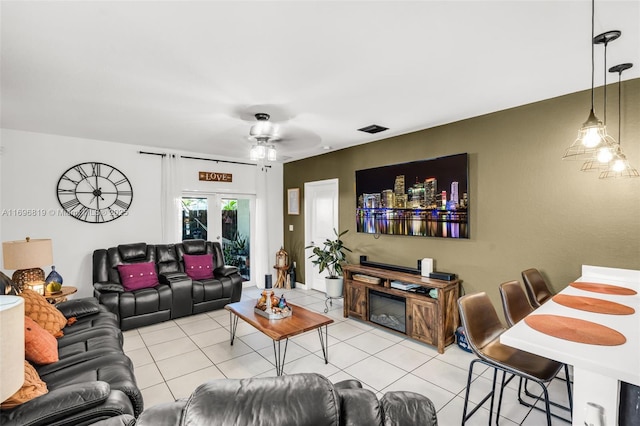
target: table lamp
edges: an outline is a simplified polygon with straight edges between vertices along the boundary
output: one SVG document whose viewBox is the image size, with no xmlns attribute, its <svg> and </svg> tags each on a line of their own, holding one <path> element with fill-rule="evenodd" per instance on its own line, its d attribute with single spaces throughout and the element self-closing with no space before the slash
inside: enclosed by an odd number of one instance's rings
<svg viewBox="0 0 640 426">
<path fill-rule="evenodd" d="M 2 295 L 0 301 L 0 402 L 3 402 L 21 388 L 24 382 L 24 350 L 25 346 L 24 327 L 24 298 L 17 296 Z"/>
<path fill-rule="evenodd" d="M 12 279 L 21 292 L 26 287 L 30 287 L 42 294 L 44 293 L 44 283 L 45 277 L 44 272 L 40 267 L 44 265 L 50 265 L 53 263 L 52 254 L 52 241 L 49 239 L 30 239 L 28 236 L 25 240 L 11 241 L 2 243 L 4 269 L 10 269 L 15 270 Z"/>
</svg>

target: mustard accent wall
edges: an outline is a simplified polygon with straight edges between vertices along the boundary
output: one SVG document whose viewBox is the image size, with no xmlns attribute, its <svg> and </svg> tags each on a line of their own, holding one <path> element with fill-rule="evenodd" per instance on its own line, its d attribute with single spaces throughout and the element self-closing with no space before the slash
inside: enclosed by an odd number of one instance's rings
<svg viewBox="0 0 640 426">
<path fill-rule="evenodd" d="M 300 216 L 284 215 L 284 235 L 285 249 L 297 263 L 297 282 L 304 282 L 304 183 L 324 179 L 339 178 L 340 230 L 349 230 L 343 241 L 353 252 L 349 257 L 349 262 L 358 263 L 360 255 L 367 255 L 371 261 L 414 267 L 418 259 L 430 257 L 435 259 L 435 270 L 457 273 L 467 294 L 486 290 L 500 313 L 499 284 L 512 279 L 521 280 L 521 270 L 538 267 L 556 292 L 580 275 L 582 264 L 634 269 L 640 269 L 640 179 L 600 180 L 596 173 L 579 172 L 581 163 L 561 160 L 564 151 L 576 137 L 578 129 L 588 116 L 591 92 L 585 91 L 362 145 L 286 164 L 284 168 L 284 188 L 301 187 L 301 212 Z M 456 154 L 469 153 L 470 236 L 468 240 L 382 235 L 378 239 L 355 231 L 355 170 Z M 622 146 L 632 164 L 640 169 L 640 79 L 622 82 Z M 618 141 L 617 85 L 609 85 L 607 119 L 610 134 Z M 603 120 L 601 87 L 596 92 L 596 114 Z M 289 225 L 294 225 L 294 232 L 289 232 Z M 354 129 L 365 123 L 354 123 Z"/>
</svg>

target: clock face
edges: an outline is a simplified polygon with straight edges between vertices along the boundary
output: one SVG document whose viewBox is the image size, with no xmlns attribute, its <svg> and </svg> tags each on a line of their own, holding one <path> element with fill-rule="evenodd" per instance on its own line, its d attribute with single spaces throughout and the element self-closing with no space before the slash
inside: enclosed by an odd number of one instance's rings
<svg viewBox="0 0 640 426">
<path fill-rule="evenodd" d="M 132 202 L 133 194 L 131 183 L 121 171 L 112 166 L 97 162 L 87 162 L 73 166 L 63 173 L 57 184 L 57 196 L 61 206 L 68 214 L 81 221 L 92 223 L 102 223 L 112 221 L 126 214 Z"/>
</svg>

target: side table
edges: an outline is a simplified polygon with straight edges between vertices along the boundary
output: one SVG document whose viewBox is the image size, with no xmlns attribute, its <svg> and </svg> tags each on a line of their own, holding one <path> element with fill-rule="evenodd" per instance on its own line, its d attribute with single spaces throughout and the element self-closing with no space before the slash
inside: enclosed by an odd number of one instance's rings
<svg viewBox="0 0 640 426">
<path fill-rule="evenodd" d="M 49 303 L 54 304 L 62 302 L 67 300 L 67 296 L 68 296 L 77 292 L 77 288 L 73 286 L 62 286 L 60 291 L 55 293 L 46 293 L 46 291 L 44 296 Z"/>
</svg>

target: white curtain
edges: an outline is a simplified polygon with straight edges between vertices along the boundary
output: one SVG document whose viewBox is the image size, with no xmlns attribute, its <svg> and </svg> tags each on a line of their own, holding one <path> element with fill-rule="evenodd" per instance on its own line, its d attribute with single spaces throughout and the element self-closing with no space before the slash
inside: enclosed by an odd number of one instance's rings
<svg viewBox="0 0 640 426">
<path fill-rule="evenodd" d="M 165 243 L 175 243 L 181 241 L 181 230 L 180 226 L 181 220 L 181 202 L 182 188 L 180 164 L 180 155 L 169 153 L 162 157 L 161 178 L 161 215 L 162 241 Z"/>
<path fill-rule="evenodd" d="M 257 288 L 264 288 L 265 284 L 265 274 L 271 274 L 272 269 L 269 263 L 269 244 L 267 195 L 267 177 L 266 175 L 268 168 L 259 163 L 256 172 L 256 243 L 257 247 L 256 252 L 257 259 L 252 264 L 255 269 L 255 277 Z"/>
</svg>

